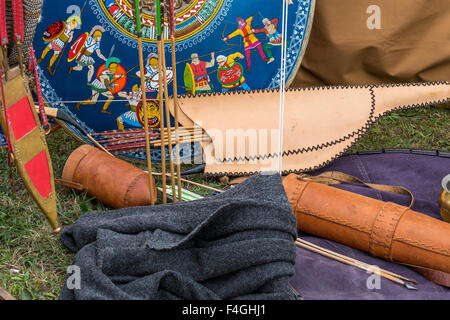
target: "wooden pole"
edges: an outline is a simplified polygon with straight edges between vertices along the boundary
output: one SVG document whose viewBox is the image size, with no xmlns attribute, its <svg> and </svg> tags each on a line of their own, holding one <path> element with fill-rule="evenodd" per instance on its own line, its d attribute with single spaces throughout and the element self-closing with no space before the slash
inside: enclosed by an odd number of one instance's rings
<svg viewBox="0 0 450 320">
<path fill-rule="evenodd" d="M 226 191 L 219 189 L 215 188 L 202 184 L 198 183 L 188 180 L 181 178 L 179 180 L 188 184 L 189 184 L 200 187 L 207 190 L 213 191 L 218 193 L 222 193 Z M 160 176 L 162 174 L 156 173 L 155 172 L 152 174 Z"/>
<path fill-rule="evenodd" d="M 148 117 L 147 102 L 146 93 L 145 78 L 145 73 L 142 42 L 141 24 L 140 9 L 140 5 L 139 0 L 135 0 L 136 21 L 138 37 L 139 65 L 140 64 L 141 87 L 142 95 L 142 103 L 144 114 L 144 125 L 146 145 L 146 151 L 148 171 L 149 172 L 148 176 L 149 180 L 150 196 L 151 206 L 155 205 L 155 201 L 153 191 L 154 187 L 153 182 L 152 168 L 150 148 L 149 135 Z"/>
<path fill-rule="evenodd" d="M 182 201 L 181 182 L 181 161 L 179 139 L 179 126 L 178 103 L 177 80 L 176 58 L 175 35 L 175 26 L 176 28 L 175 19 L 175 7 L 174 0 L 170 0 L 170 9 L 171 13 L 170 17 L 171 35 L 171 45 L 172 57 L 173 79 L 173 92 L 174 114 L 175 125 L 176 139 L 176 158 L 178 190 L 178 197 L 179 201 Z"/>
<path fill-rule="evenodd" d="M 165 119 L 164 110 L 164 104 L 162 90 L 163 90 L 162 75 L 164 71 L 162 69 L 162 63 L 161 58 L 163 49 L 163 42 L 161 28 L 162 23 L 161 18 L 161 13 L 160 0 L 155 0 L 156 8 L 156 18 L 157 32 L 158 54 L 158 78 L 159 86 L 158 91 L 160 107 L 160 128 L 161 140 L 165 141 L 165 130 L 164 117 Z M 166 157 L 165 146 L 163 143 L 161 146 L 161 154 L 162 176 L 162 187 L 163 191 L 162 194 L 162 198 L 163 204 L 167 204 L 167 195 L 166 186 L 167 182 L 166 171 Z"/>
<path fill-rule="evenodd" d="M 168 83 L 166 70 L 167 70 L 166 62 L 165 49 L 164 39 L 162 39 L 162 44 L 161 46 L 162 50 L 161 57 L 160 57 L 163 70 L 164 95 L 164 97 L 166 104 L 164 107 L 165 111 L 165 117 L 167 124 L 167 133 L 168 137 L 167 139 L 168 143 L 169 157 L 169 164 L 171 183 L 173 192 L 174 194 L 176 189 L 175 186 L 175 180 L 174 175 L 175 173 L 173 157 L 172 134 L 172 130 L 170 118 L 170 114 L 169 107 L 167 104 L 169 100 L 168 97 Z M 172 197 L 173 202 L 177 202 L 177 198 L 176 195 Z"/>
<path fill-rule="evenodd" d="M 303 248 L 319 254 L 345 264 L 350 265 L 369 272 L 375 272 L 371 268 L 371 266 L 363 262 L 357 260 L 337 253 L 323 248 L 298 238 L 295 242 L 296 245 Z M 413 290 L 417 289 L 414 285 L 416 281 L 396 274 L 380 268 L 379 270 L 380 276 Z"/>
</svg>

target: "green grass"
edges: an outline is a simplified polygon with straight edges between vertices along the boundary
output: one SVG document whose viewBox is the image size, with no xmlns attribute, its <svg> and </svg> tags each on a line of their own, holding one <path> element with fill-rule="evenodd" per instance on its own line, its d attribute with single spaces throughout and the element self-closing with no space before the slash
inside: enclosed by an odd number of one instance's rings
<svg viewBox="0 0 450 320">
<path fill-rule="evenodd" d="M 8 291 L 17 299 L 56 299 L 63 284 L 66 269 L 72 262 L 74 255 L 62 246 L 57 236 L 53 235 L 49 226 L 34 202 L 24 189 L 23 185 L 15 172 L 15 195 L 12 194 L 9 182 L 9 171 L 6 151 L 4 147 L 0 152 L 0 285 Z M 429 107 L 420 109 L 399 111 L 386 116 L 379 120 L 359 142 L 351 148 L 350 152 L 373 150 L 384 148 L 409 148 L 450 150 L 450 110 Z M 86 194 L 78 194 L 63 187 L 57 186 L 59 219 L 62 225 L 68 225 L 76 221 L 84 212 L 94 210 L 108 210 L 105 206 Z M 81 144 L 61 130 L 48 138 L 56 178 L 60 178 L 67 156 Z M 216 179 L 207 179 L 202 175 L 190 176 L 191 180 L 207 184 L 217 188 L 225 186 Z M 188 189 L 208 197 L 209 192 L 197 187 Z M 132 162 L 143 168 L 143 163 Z"/>
</svg>

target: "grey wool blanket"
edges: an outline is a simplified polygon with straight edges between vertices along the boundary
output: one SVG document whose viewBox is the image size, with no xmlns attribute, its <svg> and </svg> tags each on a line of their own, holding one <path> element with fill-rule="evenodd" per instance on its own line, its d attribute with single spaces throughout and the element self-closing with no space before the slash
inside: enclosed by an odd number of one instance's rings
<svg viewBox="0 0 450 320">
<path fill-rule="evenodd" d="M 79 288 L 69 289 L 67 280 L 58 299 L 121 300 L 143 299 L 160 300 L 182 299 L 187 300 L 265 300 L 296 299 L 287 281 L 293 276 L 296 256 L 295 241 L 297 235 L 295 218 L 287 198 L 279 174 L 254 176 L 236 187 L 220 195 L 196 201 L 154 206 L 129 208 L 111 211 L 86 213 L 73 224 L 62 231 L 60 238 L 63 244 L 76 253 L 73 265 L 80 269 Z"/>
</svg>

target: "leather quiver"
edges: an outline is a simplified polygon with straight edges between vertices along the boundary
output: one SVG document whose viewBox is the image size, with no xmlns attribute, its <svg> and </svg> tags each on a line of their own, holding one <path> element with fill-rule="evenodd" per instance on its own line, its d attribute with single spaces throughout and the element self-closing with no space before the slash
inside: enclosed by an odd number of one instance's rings
<svg viewBox="0 0 450 320">
<path fill-rule="evenodd" d="M 86 189 L 88 194 L 96 198 L 101 202 L 113 208 L 120 208 L 151 205 L 148 173 L 134 166 L 129 163 L 114 157 L 100 150 L 88 145 L 82 145 L 73 152 L 66 162 L 62 175 L 61 184 L 80 190 Z M 154 200 L 157 197 L 156 188 L 152 189 Z M 153 179 L 153 187 L 155 183 Z"/>
<path fill-rule="evenodd" d="M 300 179 L 296 174 L 291 174 L 284 179 L 283 183 L 289 200 L 298 222 L 298 230 L 320 237 L 328 239 L 369 253 L 374 256 L 390 261 L 405 264 L 427 270 L 436 270 L 446 273 L 450 273 L 450 224 L 417 212 L 407 207 L 390 202 L 385 202 L 342 190 L 319 183 Z"/>
</svg>

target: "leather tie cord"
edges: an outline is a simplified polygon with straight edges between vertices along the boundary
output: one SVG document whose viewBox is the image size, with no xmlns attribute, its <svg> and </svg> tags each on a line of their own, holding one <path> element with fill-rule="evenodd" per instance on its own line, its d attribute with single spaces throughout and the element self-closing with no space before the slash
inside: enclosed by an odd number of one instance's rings
<svg viewBox="0 0 450 320">
<path fill-rule="evenodd" d="M 8 166 L 11 167 L 12 165 L 12 161 L 11 156 L 13 152 L 12 146 L 10 138 L 9 127 L 9 121 L 6 102 L 4 86 L 3 79 L 3 71 L 1 65 L 0 66 L 0 82 L 2 98 L 2 102 L 4 114 L 5 121 L 6 135 L 8 146 Z"/>
<path fill-rule="evenodd" d="M 0 32 L 2 49 L 4 53 L 3 58 L 5 60 L 0 62 L 0 81 L 2 97 L 2 101 L 4 112 L 5 123 L 6 131 L 6 135 L 8 147 L 8 164 L 10 172 L 9 179 L 10 181 L 11 191 L 14 196 L 15 191 L 13 169 L 12 162 L 13 148 L 10 137 L 9 121 L 6 102 L 4 86 L 3 79 L 4 74 L 6 80 L 6 72 L 8 71 L 7 52 L 6 47 L 9 43 L 7 31 L 6 12 L 6 0 L 1 0 L 0 7 Z M 2 62 L 5 69 L 5 73 L 3 73 L 2 66 Z"/>
<path fill-rule="evenodd" d="M 48 119 L 45 111 L 45 107 L 44 100 L 42 94 L 39 77 L 37 69 L 37 65 L 33 46 L 32 44 L 30 48 L 29 61 L 29 71 L 33 71 L 34 70 L 36 89 L 36 93 L 38 100 L 40 118 L 41 118 L 43 128 L 45 129 L 49 127 L 48 123 Z"/>
</svg>

